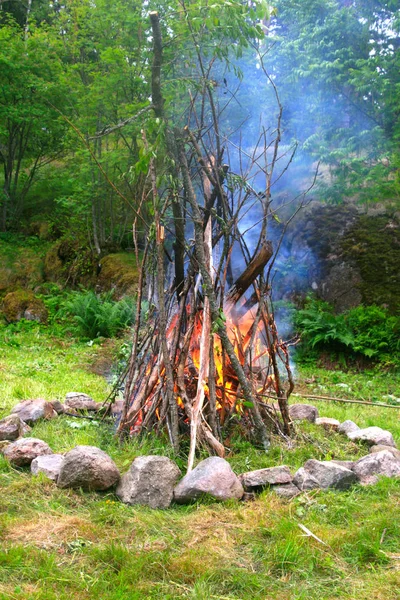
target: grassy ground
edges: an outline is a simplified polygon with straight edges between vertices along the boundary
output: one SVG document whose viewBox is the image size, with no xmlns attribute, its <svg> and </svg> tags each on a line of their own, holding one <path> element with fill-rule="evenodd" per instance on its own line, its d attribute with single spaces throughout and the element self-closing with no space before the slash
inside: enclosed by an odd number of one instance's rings
<svg viewBox="0 0 400 600">
<path fill-rule="evenodd" d="M 196 599 L 242 599 L 358 599 L 394 600 L 400 598 L 400 481 L 382 480 L 374 488 L 356 486 L 347 492 L 314 491 L 287 503 L 266 490 L 252 503 L 215 503 L 210 501 L 186 507 L 175 506 L 167 511 L 125 506 L 112 493 L 92 494 L 60 489 L 43 477 L 32 477 L 28 471 L 14 470 L 0 457 L 0 599 L 77 600 Z M 63 398 L 68 391 L 84 391 L 100 401 L 107 394 L 107 385 L 103 377 L 94 373 L 98 364 L 109 359 L 112 349 L 109 344 L 103 347 L 51 337 L 44 328 L 34 327 L 27 330 L 0 329 L 0 418 L 18 401 L 28 397 Z M 326 434 L 315 426 L 306 424 L 299 430 L 291 450 L 277 440 L 268 456 L 256 449 L 236 430 L 227 440 L 230 450 L 229 460 L 236 472 L 284 463 L 296 469 L 308 458 L 355 458 L 366 453 L 365 448 L 349 442 L 338 434 Z M 142 442 L 117 446 L 111 426 L 62 417 L 55 421 L 38 424 L 32 434 L 49 442 L 54 451 L 66 451 L 78 444 L 94 444 L 108 451 L 123 472 L 138 454 L 170 454 L 166 442 L 150 437 Z M 378 401 L 384 396 L 400 397 L 399 378 L 392 375 L 340 373 L 307 367 L 299 370 L 300 392 Z M 361 426 L 376 425 L 390 429 L 400 443 L 400 410 L 312 401 L 319 409 L 321 415 L 354 420 Z M 306 525 L 323 543 L 305 536 L 298 524 Z M 183 470 L 186 459 L 183 455 L 177 459 Z M 312 375 L 317 379 L 307 384 Z"/>
</svg>

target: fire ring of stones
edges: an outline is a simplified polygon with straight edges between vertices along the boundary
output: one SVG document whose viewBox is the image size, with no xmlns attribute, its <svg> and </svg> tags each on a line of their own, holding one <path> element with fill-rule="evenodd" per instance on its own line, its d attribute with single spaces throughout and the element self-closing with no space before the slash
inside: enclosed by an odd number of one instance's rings
<svg viewBox="0 0 400 600">
<path fill-rule="evenodd" d="M 97 412 L 101 405 L 85 394 L 70 392 L 64 405 L 58 401 L 48 402 L 42 399 L 24 401 L 15 406 L 10 415 L 0 420 L 0 450 L 13 467 L 29 466 L 34 475 L 42 473 L 59 487 L 98 491 L 113 489 L 120 500 L 128 505 L 146 505 L 152 508 L 168 508 L 172 502 L 186 504 L 208 496 L 220 501 L 231 499 L 246 500 L 254 498 L 256 493 L 269 488 L 283 498 L 290 499 L 307 490 L 320 489 L 344 490 L 357 483 L 364 485 L 376 484 L 380 476 L 400 478 L 400 453 L 390 432 L 375 426 L 362 429 L 349 419 L 341 423 L 335 419 L 319 416 L 316 407 L 305 404 L 292 404 L 289 411 L 292 421 L 307 420 L 329 431 L 338 431 L 352 441 L 362 441 L 370 447 L 369 454 L 356 461 L 342 461 L 338 460 L 322 461 L 310 459 L 292 475 L 288 466 L 283 465 L 260 469 L 236 475 L 227 461 L 218 457 L 211 457 L 202 461 L 190 472 L 181 479 L 181 471 L 173 461 L 164 456 L 142 456 L 135 459 L 126 473 L 121 476 L 115 463 L 104 451 L 92 446 L 77 446 L 65 454 L 55 454 L 45 441 L 32 437 L 22 437 L 31 432 L 31 428 L 39 419 L 52 419 L 63 413 L 76 415 L 88 411 Z"/>
</svg>

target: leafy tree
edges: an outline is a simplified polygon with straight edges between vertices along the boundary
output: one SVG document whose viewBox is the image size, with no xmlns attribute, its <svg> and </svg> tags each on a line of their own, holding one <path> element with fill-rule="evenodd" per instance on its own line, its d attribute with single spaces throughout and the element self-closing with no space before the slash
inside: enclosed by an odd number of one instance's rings
<svg viewBox="0 0 400 600">
<path fill-rule="evenodd" d="M 20 218 L 23 211 L 25 199 L 39 170 L 60 154 L 65 127 L 52 105 L 64 106 L 63 86 L 60 81 L 61 68 L 57 48 L 57 42 L 45 28 L 36 29 L 26 38 L 18 25 L 10 19 L 0 29 L 0 79 L 2 83 L 0 90 L 0 162 L 2 166 L 3 176 L 2 188 L 0 196 L 0 229 L 4 231 L 9 226 L 14 226 Z"/>
</svg>

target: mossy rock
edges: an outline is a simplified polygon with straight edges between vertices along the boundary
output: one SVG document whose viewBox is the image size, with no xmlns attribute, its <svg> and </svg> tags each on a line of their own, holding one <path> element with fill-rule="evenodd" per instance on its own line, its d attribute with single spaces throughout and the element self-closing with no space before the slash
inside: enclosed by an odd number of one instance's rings
<svg viewBox="0 0 400 600">
<path fill-rule="evenodd" d="M 97 280 L 97 286 L 100 291 L 107 291 L 114 289 L 118 297 L 130 293 L 135 293 L 137 289 L 138 279 L 138 271 L 134 254 L 124 253 L 118 253 L 105 256 L 100 262 L 100 271 Z"/>
<path fill-rule="evenodd" d="M 57 241 L 48 251 L 44 260 L 44 270 L 46 282 L 60 282 L 71 286 L 80 285 L 89 286 L 94 284 L 97 261 L 97 257 L 92 252 L 82 241 L 66 237 Z"/>
<path fill-rule="evenodd" d="M 358 220 L 348 231 L 341 241 L 341 246 L 343 250 L 345 259 L 350 259 L 354 261 L 361 275 L 361 281 L 359 286 L 362 297 L 364 303 L 384 306 L 394 313 L 398 310 L 400 299 L 400 221 L 396 218 L 383 214 L 381 215 L 360 215 Z"/>
<path fill-rule="evenodd" d="M 3 296 L 9 292 L 24 288 L 28 288 L 32 289 L 43 282 L 43 256 L 48 246 L 49 245 L 36 238 L 27 237 L 11 234 L 0 234 L 0 296 Z"/>
<path fill-rule="evenodd" d="M 48 312 L 42 300 L 29 290 L 16 290 L 18 291 L 8 293 L 3 300 L 3 314 L 8 322 L 15 322 L 24 318 L 25 319 L 42 323 L 47 323 Z"/>
</svg>

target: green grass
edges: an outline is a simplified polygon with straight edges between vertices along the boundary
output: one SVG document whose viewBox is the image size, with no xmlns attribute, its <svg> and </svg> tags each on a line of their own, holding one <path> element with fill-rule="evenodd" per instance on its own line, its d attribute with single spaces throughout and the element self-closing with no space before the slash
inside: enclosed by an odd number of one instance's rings
<svg viewBox="0 0 400 600">
<path fill-rule="evenodd" d="M 302 600 L 355 599 L 398 600 L 400 584 L 400 481 L 383 479 L 375 486 L 367 488 L 356 486 L 347 492 L 313 491 L 288 503 L 265 490 L 255 502 L 219 504 L 209 501 L 188 506 L 174 506 L 166 511 L 127 506 L 119 502 L 113 493 L 83 493 L 79 491 L 61 490 L 42 476 L 34 477 L 26 470 L 15 470 L 0 456 L 0 599 L 37 600 L 141 600 L 145 599 L 244 600 Z M 100 401 L 107 395 L 108 387 L 104 379 L 87 370 L 104 353 L 110 353 L 109 344 L 88 345 L 73 339 L 61 339 L 50 335 L 51 329 L 40 327 L 14 332 L 11 337 L 3 327 L 0 332 L 0 416 L 4 416 L 17 401 L 28 397 L 63 398 L 68 391 L 84 391 Z M 299 428 L 291 450 L 276 438 L 268 456 L 256 448 L 236 429 L 226 442 L 230 450 L 228 459 L 236 472 L 286 463 L 294 470 L 308 458 L 356 458 L 366 453 L 366 449 L 337 434 L 329 434 L 308 423 Z M 78 444 L 92 444 L 101 447 L 113 457 L 122 471 L 140 454 L 173 454 L 165 440 L 149 436 L 140 443 L 136 441 L 117 445 L 111 425 L 78 420 L 79 428 L 74 427 L 75 420 L 64 416 L 53 421 L 36 424 L 32 434 L 48 442 L 54 451 L 66 451 Z M 380 401 L 385 394 L 399 395 L 398 376 L 378 373 L 357 374 L 334 372 L 308 367 L 299 372 L 301 392 Z M 361 426 L 376 424 L 391 430 L 399 443 L 400 439 L 399 410 L 357 405 L 308 401 L 318 406 L 321 415 L 354 420 Z M 324 544 L 304 535 L 298 524 L 307 526 Z M 308 386 L 303 380 L 316 376 L 316 381 Z M 185 456 L 180 456 L 177 462 L 184 470 Z M 337 383 L 344 383 L 351 388 L 337 387 Z"/>
</svg>

